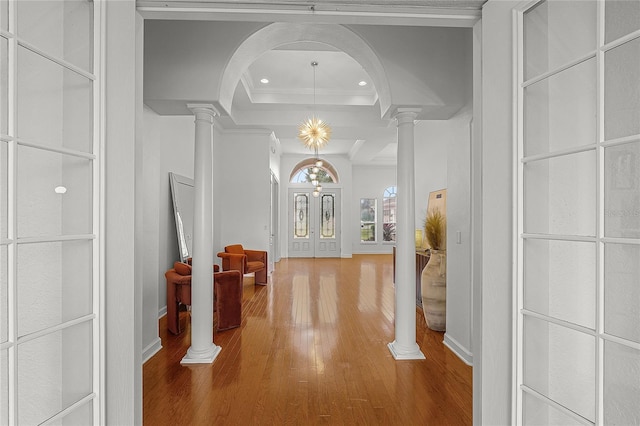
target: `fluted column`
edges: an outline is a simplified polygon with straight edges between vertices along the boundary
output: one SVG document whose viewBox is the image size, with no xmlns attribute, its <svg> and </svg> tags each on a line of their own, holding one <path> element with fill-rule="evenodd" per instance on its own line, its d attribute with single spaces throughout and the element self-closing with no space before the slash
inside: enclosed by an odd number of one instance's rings
<svg viewBox="0 0 640 426">
<path fill-rule="evenodd" d="M 181 363 L 185 364 L 212 363 L 220 352 L 221 348 L 213 343 L 213 201 L 213 118 L 218 114 L 212 105 L 204 104 L 188 104 L 188 108 L 195 114 L 194 212 L 192 253 L 191 314 L 191 345 Z"/>
<path fill-rule="evenodd" d="M 415 176 L 414 153 L 414 121 L 420 109 L 410 108 L 399 108 L 395 117 L 397 121 L 398 131 L 397 162 L 397 190 L 396 207 L 397 211 L 396 230 L 396 269 L 395 292 L 395 340 L 387 345 L 396 360 L 426 359 L 416 342 L 415 260 L 415 240 L 414 236 L 415 220 Z"/>
</svg>

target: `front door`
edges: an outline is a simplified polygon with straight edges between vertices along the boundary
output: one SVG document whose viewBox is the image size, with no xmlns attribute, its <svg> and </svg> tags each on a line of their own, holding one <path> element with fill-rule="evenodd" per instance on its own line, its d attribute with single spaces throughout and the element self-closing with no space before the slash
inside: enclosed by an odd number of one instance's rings
<svg viewBox="0 0 640 426">
<path fill-rule="evenodd" d="M 341 253 L 340 244 L 340 189 L 324 189 L 318 197 L 313 197 L 312 188 L 289 188 L 289 257 L 340 257 Z"/>
</svg>

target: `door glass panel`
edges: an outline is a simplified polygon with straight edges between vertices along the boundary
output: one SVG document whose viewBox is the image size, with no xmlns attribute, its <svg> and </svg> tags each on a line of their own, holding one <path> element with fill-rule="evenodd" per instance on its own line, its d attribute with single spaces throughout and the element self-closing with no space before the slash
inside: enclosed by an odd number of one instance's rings
<svg viewBox="0 0 640 426">
<path fill-rule="evenodd" d="M 544 1 L 524 14 L 524 76 L 526 80 L 554 69 L 582 57 L 596 49 L 596 1 L 581 1 L 577 2 L 563 1 L 548 2 Z"/>
<path fill-rule="evenodd" d="M 24 40 L 50 55 L 67 61 L 89 72 L 92 70 L 92 61 L 93 29 L 92 16 L 93 2 L 85 0 L 67 0 L 63 1 L 17 1 L 18 33 L 19 38 Z"/>
<path fill-rule="evenodd" d="M 91 401 L 89 401 L 69 414 L 63 418 L 61 422 L 61 426 L 82 426 L 94 424 L 93 419 L 93 405 Z"/>
<path fill-rule="evenodd" d="M 568 328 L 531 317 L 525 316 L 524 321 L 524 384 L 593 422 L 595 418 L 595 397 L 596 393 L 595 380 L 595 338 Z"/>
<path fill-rule="evenodd" d="M 7 274 L 8 262 L 8 254 L 6 245 L 0 245 L 0 343 L 8 341 L 8 323 L 9 319 L 8 312 L 8 278 Z"/>
<path fill-rule="evenodd" d="M 9 404 L 9 395 L 8 388 L 9 390 L 8 377 L 8 354 L 7 350 L 0 350 L 0 424 L 5 425 L 9 424 L 8 418 Z"/>
<path fill-rule="evenodd" d="M 360 230 L 360 237 L 361 242 L 376 242 L 376 234 L 375 229 L 377 209 L 377 199 L 373 198 L 369 200 L 364 198 L 360 200 L 360 211 L 361 215 Z"/>
<path fill-rule="evenodd" d="M 303 193 L 294 193 L 294 238 L 309 238 L 309 194 Z"/>
<path fill-rule="evenodd" d="M 321 194 L 321 204 L 320 209 L 321 217 L 321 231 L 320 238 L 335 238 L 335 209 L 334 205 L 335 199 L 335 194 Z"/>
<path fill-rule="evenodd" d="M 640 2 L 636 1 L 605 1 L 605 43 L 608 43 L 633 32 L 640 29 Z"/>
<path fill-rule="evenodd" d="M 609 237 L 640 238 L 640 142 L 605 148 L 605 214 L 604 218 L 605 230 L 605 235 Z"/>
<path fill-rule="evenodd" d="M 596 144 L 596 62 L 594 58 L 559 73 L 525 88 L 524 106 L 525 122 L 524 146 L 525 156 L 551 152 L 567 148 L 592 144 Z M 580 127 L 575 125 L 581 123 Z"/>
<path fill-rule="evenodd" d="M 529 310 L 570 322 L 593 329 L 595 328 L 596 286 L 596 243 L 584 242 L 552 241 L 530 239 L 524 241 L 524 307 Z"/>
<path fill-rule="evenodd" d="M 529 162 L 524 165 L 524 232 L 529 233 L 579 235 L 591 236 L 595 235 L 596 191 L 595 150 L 582 153 Z"/>
<path fill-rule="evenodd" d="M 636 425 L 640 419 L 640 367 L 640 351 L 609 341 L 605 341 L 604 352 L 604 425 Z"/>
<path fill-rule="evenodd" d="M 17 210 L 18 237 L 63 235 L 92 233 L 92 166 L 90 160 L 27 147 L 18 146 L 18 187 Z"/>
<path fill-rule="evenodd" d="M 88 321 L 29 341 L 18 346 L 17 365 L 18 424 L 39 424 L 92 392 L 92 322 Z"/>
<path fill-rule="evenodd" d="M 582 426 L 583 424 L 575 420 L 561 411 L 541 400 L 525 392 L 523 395 L 523 407 L 524 425 L 539 426 L 543 425 L 548 426 Z"/>
<path fill-rule="evenodd" d="M 47 243 L 23 244 L 18 246 L 17 278 L 18 332 L 20 336 L 65 322 L 91 313 L 93 308 L 92 299 L 92 240 Z"/>
<path fill-rule="evenodd" d="M 640 134 L 640 91 L 637 83 L 640 79 L 640 38 L 636 38 L 605 53 L 605 59 L 604 82 L 605 86 L 604 103 L 604 127 L 605 139 L 609 140 L 626 136 Z"/>
<path fill-rule="evenodd" d="M 8 234 L 8 146 L 6 142 L 0 141 L 0 239 L 6 239 Z"/>
<path fill-rule="evenodd" d="M 19 47 L 17 78 L 18 82 L 17 135 L 24 139 L 49 146 L 62 147 L 90 153 L 92 149 L 92 81 L 24 48 Z M 36 120 L 39 125 L 33 125 Z"/>
<path fill-rule="evenodd" d="M 604 325 L 606 333 L 620 337 L 640 343 L 640 287 L 638 280 L 640 273 L 640 246 L 636 245 L 616 244 L 605 244 L 604 259 Z"/>
<path fill-rule="evenodd" d="M 0 133 L 4 134 L 8 134 L 8 106 L 9 102 L 8 95 L 8 41 L 5 37 L 0 37 Z"/>
</svg>

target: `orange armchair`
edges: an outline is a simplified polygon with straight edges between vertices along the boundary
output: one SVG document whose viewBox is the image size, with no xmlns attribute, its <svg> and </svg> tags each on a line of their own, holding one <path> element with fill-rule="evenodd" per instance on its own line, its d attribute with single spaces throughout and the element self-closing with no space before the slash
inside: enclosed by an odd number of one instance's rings
<svg viewBox="0 0 640 426">
<path fill-rule="evenodd" d="M 225 251 L 216 255 L 222 259 L 222 271 L 235 270 L 240 271 L 242 274 L 255 273 L 255 283 L 261 285 L 267 285 L 267 251 L 251 250 L 244 249 L 241 244 L 230 245 L 225 247 Z"/>
<path fill-rule="evenodd" d="M 242 277 L 239 271 L 214 272 L 214 308 L 217 318 L 217 330 L 220 331 L 241 326 L 242 296 Z M 179 304 L 191 305 L 191 265 L 175 261 L 174 267 L 165 273 L 167 296 L 167 325 L 170 332 L 177 335 L 182 332 L 179 316 Z"/>
</svg>

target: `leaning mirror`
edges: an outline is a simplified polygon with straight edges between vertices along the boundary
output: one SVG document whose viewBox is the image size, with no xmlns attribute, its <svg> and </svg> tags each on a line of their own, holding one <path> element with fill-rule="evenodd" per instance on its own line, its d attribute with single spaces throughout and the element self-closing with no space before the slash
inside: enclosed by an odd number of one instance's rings
<svg viewBox="0 0 640 426">
<path fill-rule="evenodd" d="M 192 254 L 193 227 L 194 213 L 194 183 L 192 179 L 170 172 L 169 174 L 175 221 L 181 261 L 186 261 Z"/>
</svg>

